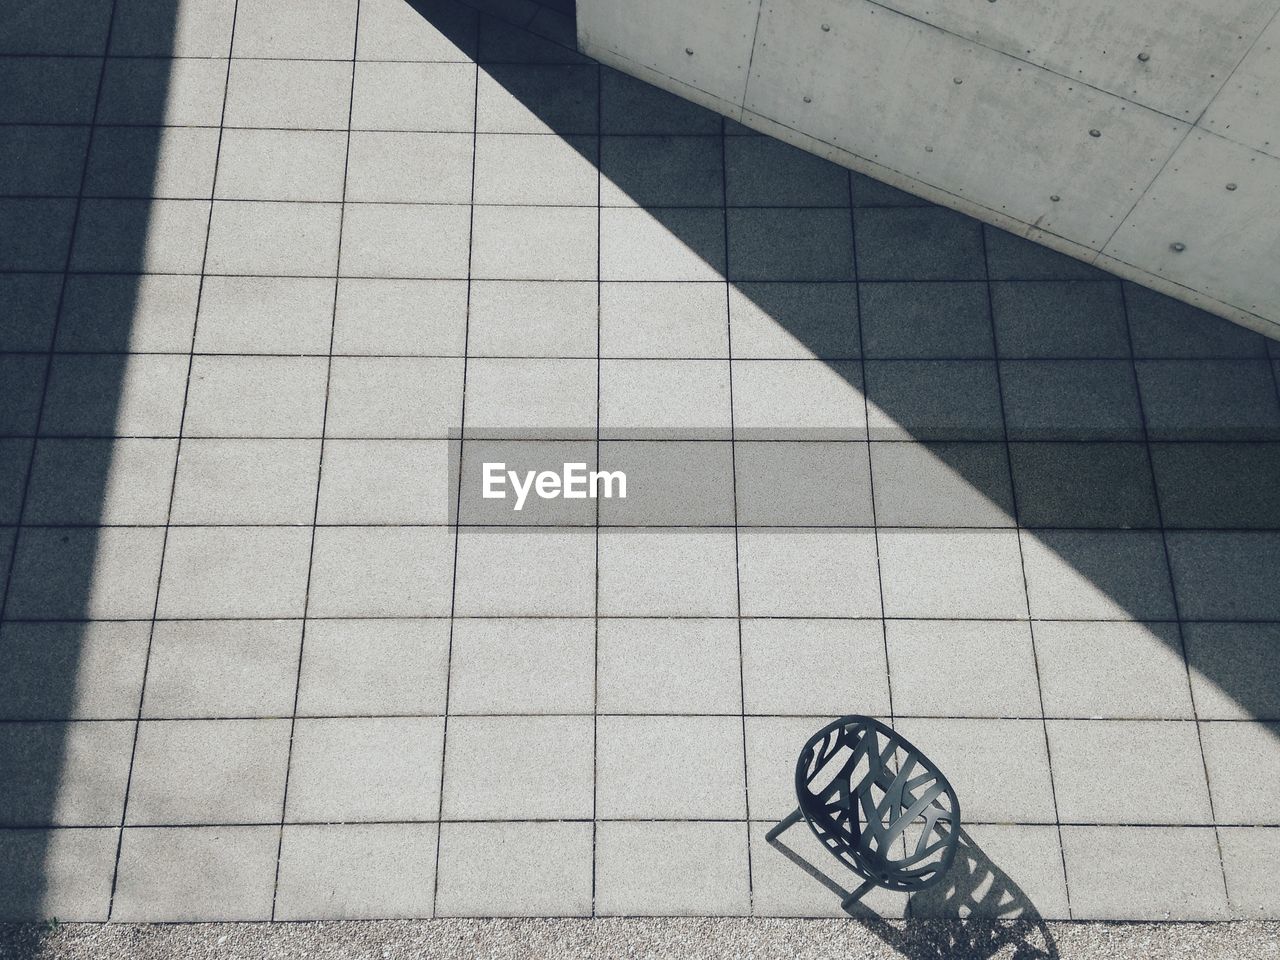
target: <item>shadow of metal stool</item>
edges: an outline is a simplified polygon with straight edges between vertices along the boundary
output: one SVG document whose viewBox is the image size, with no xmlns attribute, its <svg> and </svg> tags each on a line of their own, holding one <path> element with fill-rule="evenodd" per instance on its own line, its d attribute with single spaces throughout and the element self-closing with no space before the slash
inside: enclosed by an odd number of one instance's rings
<svg viewBox="0 0 1280 960">
<path fill-rule="evenodd" d="M 954 790 L 936 765 L 907 740 L 877 719 L 851 714 L 826 725 L 806 742 L 797 761 L 794 781 L 799 807 L 767 833 L 766 840 L 771 842 L 803 817 L 821 843 L 864 882 L 843 900 L 842 908 L 847 909 L 875 885 L 902 892 L 922 890 L 941 880 L 954 861 L 960 834 L 960 809 Z"/>
</svg>

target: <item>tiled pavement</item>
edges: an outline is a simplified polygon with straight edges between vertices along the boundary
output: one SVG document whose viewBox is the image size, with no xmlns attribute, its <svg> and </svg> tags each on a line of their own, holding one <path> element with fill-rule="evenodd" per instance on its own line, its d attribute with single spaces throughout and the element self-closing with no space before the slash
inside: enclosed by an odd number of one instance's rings
<svg viewBox="0 0 1280 960">
<path fill-rule="evenodd" d="M 0 0 L 0 434 L 0 657 L 0 915 L 77 919 L 234 919 L 515 914 L 838 914 L 839 897 L 762 837 L 789 806 L 790 763 L 801 741 L 831 715 L 859 710 L 890 719 L 951 774 L 967 819 L 971 857 L 948 889 L 911 902 L 913 915 L 1031 911 L 1046 917 L 1185 918 L 1280 915 L 1271 872 L 1280 850 L 1280 407 L 1277 344 L 780 145 L 575 56 L 564 17 L 520 0 L 463 7 L 440 0 L 71 0 L 46 9 Z M 534 468 L 579 461 L 628 472 L 628 500 L 531 502 L 524 512 L 479 496 L 482 462 Z M 800 827 L 783 840 L 845 887 L 852 885 Z M 901 914 L 903 898 L 875 894 L 870 906 Z"/>
</svg>

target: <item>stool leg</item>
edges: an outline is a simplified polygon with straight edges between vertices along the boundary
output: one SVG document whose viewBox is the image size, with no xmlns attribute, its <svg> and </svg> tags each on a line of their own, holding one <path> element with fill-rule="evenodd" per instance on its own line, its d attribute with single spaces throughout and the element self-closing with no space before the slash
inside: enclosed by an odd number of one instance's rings
<svg viewBox="0 0 1280 960">
<path fill-rule="evenodd" d="M 840 910 L 846 910 L 867 895 L 867 891 L 876 885 L 876 881 L 864 881 L 862 886 L 840 901 Z"/>
<path fill-rule="evenodd" d="M 766 842 L 772 842 L 783 832 L 798 822 L 803 816 L 801 809 L 798 808 L 773 827 L 766 835 Z"/>
<path fill-rule="evenodd" d="M 869 890 L 876 886 L 876 881 L 872 880 L 866 880 L 846 897 L 841 903 L 841 908 L 846 911 L 855 903 L 859 901 Z"/>
</svg>

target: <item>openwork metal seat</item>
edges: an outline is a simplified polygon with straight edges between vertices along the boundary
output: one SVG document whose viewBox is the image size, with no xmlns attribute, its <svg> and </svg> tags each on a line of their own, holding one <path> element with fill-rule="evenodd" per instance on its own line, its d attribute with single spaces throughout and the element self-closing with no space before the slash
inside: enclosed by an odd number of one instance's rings
<svg viewBox="0 0 1280 960">
<path fill-rule="evenodd" d="M 766 835 L 770 842 L 803 817 L 822 844 L 864 881 L 841 904 L 846 909 L 876 885 L 904 892 L 921 890 L 941 880 L 955 858 L 960 832 L 960 809 L 955 792 L 943 774 L 921 751 L 886 725 L 871 717 L 850 715 L 825 726 L 806 742 L 797 761 L 794 780 L 799 807 Z"/>
</svg>

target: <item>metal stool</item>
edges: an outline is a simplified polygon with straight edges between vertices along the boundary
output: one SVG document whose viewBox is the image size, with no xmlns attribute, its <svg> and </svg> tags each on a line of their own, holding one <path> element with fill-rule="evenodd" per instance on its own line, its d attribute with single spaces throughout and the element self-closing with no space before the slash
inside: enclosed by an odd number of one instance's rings
<svg viewBox="0 0 1280 960">
<path fill-rule="evenodd" d="M 767 833 L 770 842 L 803 817 L 823 845 L 865 882 L 841 901 L 845 910 L 876 885 L 903 892 L 922 890 L 940 881 L 954 860 L 960 833 L 959 801 L 947 779 L 921 751 L 878 719 L 851 714 L 823 727 L 806 742 L 796 763 L 795 784 L 799 807 Z"/>
</svg>

